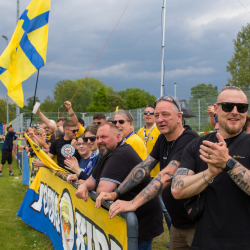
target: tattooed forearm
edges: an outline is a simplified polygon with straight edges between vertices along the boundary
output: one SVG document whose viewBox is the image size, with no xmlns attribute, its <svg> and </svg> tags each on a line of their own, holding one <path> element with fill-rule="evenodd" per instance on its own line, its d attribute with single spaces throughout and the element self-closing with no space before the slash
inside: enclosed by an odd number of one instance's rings
<svg viewBox="0 0 250 250">
<path fill-rule="evenodd" d="M 180 187 L 183 187 L 184 185 L 184 183 L 183 178 L 188 175 L 188 174 L 190 170 L 185 168 L 180 168 L 179 170 L 178 168 L 174 176 L 173 177 L 172 183 L 171 187 L 172 189 L 178 187 L 176 188 Z"/>
<path fill-rule="evenodd" d="M 75 115 L 74 111 L 73 113 L 69 114 L 69 118 L 70 117 L 76 116 Z"/>
<path fill-rule="evenodd" d="M 172 160 L 169 164 L 171 164 L 177 168 L 178 168 L 178 166 L 176 162 L 174 161 L 176 160 Z"/>
<path fill-rule="evenodd" d="M 236 163 L 232 170 L 228 171 L 229 176 L 232 178 L 232 179 L 239 187 L 241 189 L 247 194 L 250 195 L 250 175 L 249 170 L 248 170 L 243 166 L 239 163 Z"/>
<path fill-rule="evenodd" d="M 138 184 L 148 175 L 149 175 L 150 172 L 155 166 L 159 162 L 150 156 L 148 156 L 146 160 L 142 162 L 135 167 L 121 184 L 118 189 L 121 194 L 123 194 L 131 189 Z"/>
<path fill-rule="evenodd" d="M 161 180 L 161 175 L 162 174 L 158 173 L 153 180 L 149 183 L 147 187 L 143 189 L 139 195 L 139 197 L 142 197 L 143 199 L 143 204 L 149 201 L 155 197 L 162 192 L 163 188 L 163 184 Z"/>
<path fill-rule="evenodd" d="M 168 182 L 171 183 L 173 178 L 173 175 L 171 174 L 167 174 L 170 178 L 164 182 Z"/>
</svg>

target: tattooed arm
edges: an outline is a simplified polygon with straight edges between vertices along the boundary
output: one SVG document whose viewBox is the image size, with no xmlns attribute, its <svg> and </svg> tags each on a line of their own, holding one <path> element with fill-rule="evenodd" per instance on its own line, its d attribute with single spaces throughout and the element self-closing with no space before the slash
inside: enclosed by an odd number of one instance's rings
<svg viewBox="0 0 250 250">
<path fill-rule="evenodd" d="M 231 177 L 233 181 L 237 184 L 237 186 L 247 194 L 250 195 L 250 170 L 248 169 L 247 169 L 238 162 L 237 162 L 233 168 L 231 169 L 233 170 L 228 171 L 229 176 Z"/>
<path fill-rule="evenodd" d="M 166 187 L 170 186 L 173 176 L 180 164 L 180 162 L 175 160 L 173 160 L 159 173 L 158 173 L 152 181 L 131 201 L 125 201 L 119 200 L 112 204 L 109 211 L 109 217 L 112 218 L 116 215 L 121 212 L 134 211 L 139 207 L 151 200 L 161 193 Z"/>
<path fill-rule="evenodd" d="M 148 175 L 149 175 L 151 170 L 157 165 L 158 161 L 149 155 L 144 161 L 140 163 L 135 167 L 133 169 L 126 178 L 120 185 L 117 190 L 117 192 L 106 193 L 104 192 L 100 193 L 100 194 L 96 200 L 96 206 L 98 209 L 101 205 L 101 201 L 102 199 L 107 200 L 114 200 L 118 198 L 118 196 L 119 196 L 125 193 L 137 185 Z"/>
</svg>

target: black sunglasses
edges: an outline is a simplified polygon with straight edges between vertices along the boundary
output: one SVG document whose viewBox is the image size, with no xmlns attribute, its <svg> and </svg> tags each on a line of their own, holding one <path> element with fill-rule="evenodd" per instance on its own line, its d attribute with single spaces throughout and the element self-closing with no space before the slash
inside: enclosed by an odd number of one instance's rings
<svg viewBox="0 0 250 250">
<path fill-rule="evenodd" d="M 154 115 L 154 111 L 144 111 L 144 115 L 151 114 L 149 115 Z"/>
<path fill-rule="evenodd" d="M 95 142 L 96 140 L 96 136 L 92 136 L 90 137 L 86 137 L 82 138 L 85 143 L 89 142 L 87 141 L 90 140 L 91 142 Z"/>
<path fill-rule="evenodd" d="M 217 103 L 217 105 L 221 105 L 222 106 L 222 110 L 225 112 L 231 112 L 234 108 L 236 106 L 239 113 L 243 113 L 247 112 L 248 108 L 248 105 L 250 104 L 242 103 L 237 103 L 227 102 L 223 102 L 221 103 Z"/>
<path fill-rule="evenodd" d="M 119 120 L 115 121 L 117 120 L 113 120 L 112 123 L 116 125 L 117 123 L 118 122 L 120 123 L 118 124 L 124 124 L 126 120 Z"/>
<path fill-rule="evenodd" d="M 162 100 L 169 101 L 170 101 L 175 104 L 175 105 L 179 111 L 180 113 L 181 111 L 175 100 L 170 96 L 163 96 L 158 98 L 157 98 L 154 105 L 155 107 L 157 103 Z"/>
<path fill-rule="evenodd" d="M 93 122 L 93 124 L 97 125 L 101 125 L 101 122 Z"/>
<path fill-rule="evenodd" d="M 76 132 L 78 133 L 79 130 L 77 129 L 73 130 L 67 129 L 73 133 L 77 133 Z"/>
</svg>

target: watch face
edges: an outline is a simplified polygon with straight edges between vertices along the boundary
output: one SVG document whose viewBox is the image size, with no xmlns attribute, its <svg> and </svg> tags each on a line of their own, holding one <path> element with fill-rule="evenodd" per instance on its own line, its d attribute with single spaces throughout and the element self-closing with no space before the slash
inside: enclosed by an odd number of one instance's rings
<svg viewBox="0 0 250 250">
<path fill-rule="evenodd" d="M 229 159 L 226 165 L 226 168 L 224 170 L 227 172 L 233 168 L 237 162 L 233 157 Z"/>
</svg>

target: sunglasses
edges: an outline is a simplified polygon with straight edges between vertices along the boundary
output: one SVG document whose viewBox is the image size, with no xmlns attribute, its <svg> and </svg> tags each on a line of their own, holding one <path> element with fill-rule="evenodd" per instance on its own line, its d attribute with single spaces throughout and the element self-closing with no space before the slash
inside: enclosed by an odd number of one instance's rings
<svg viewBox="0 0 250 250">
<path fill-rule="evenodd" d="M 112 123 L 116 125 L 118 121 L 119 125 L 120 124 L 124 124 L 126 120 L 119 120 L 115 121 L 117 120 L 113 120 Z"/>
<path fill-rule="evenodd" d="M 223 111 L 226 112 L 231 112 L 234 108 L 236 106 L 239 113 L 243 113 L 247 112 L 248 108 L 248 105 L 250 104 L 242 103 L 237 103 L 227 102 L 223 102 L 221 103 L 217 103 L 217 105 L 221 105 Z"/>
<path fill-rule="evenodd" d="M 96 140 L 96 136 L 92 136 L 90 137 L 86 137 L 82 138 L 85 143 L 89 142 L 87 141 L 90 140 L 91 142 L 95 142 Z"/>
<path fill-rule="evenodd" d="M 101 122 L 93 122 L 93 124 L 97 125 L 101 125 Z"/>
<path fill-rule="evenodd" d="M 144 115 L 151 114 L 149 115 L 154 115 L 154 111 L 144 111 Z"/>
<path fill-rule="evenodd" d="M 166 101 L 170 101 L 175 104 L 175 105 L 179 111 L 180 113 L 181 111 L 175 100 L 170 96 L 164 96 L 157 98 L 154 105 L 155 107 L 156 105 L 159 101 L 165 100 Z"/>
<path fill-rule="evenodd" d="M 78 133 L 79 130 L 77 129 L 73 130 L 67 129 L 73 133 Z"/>
</svg>

